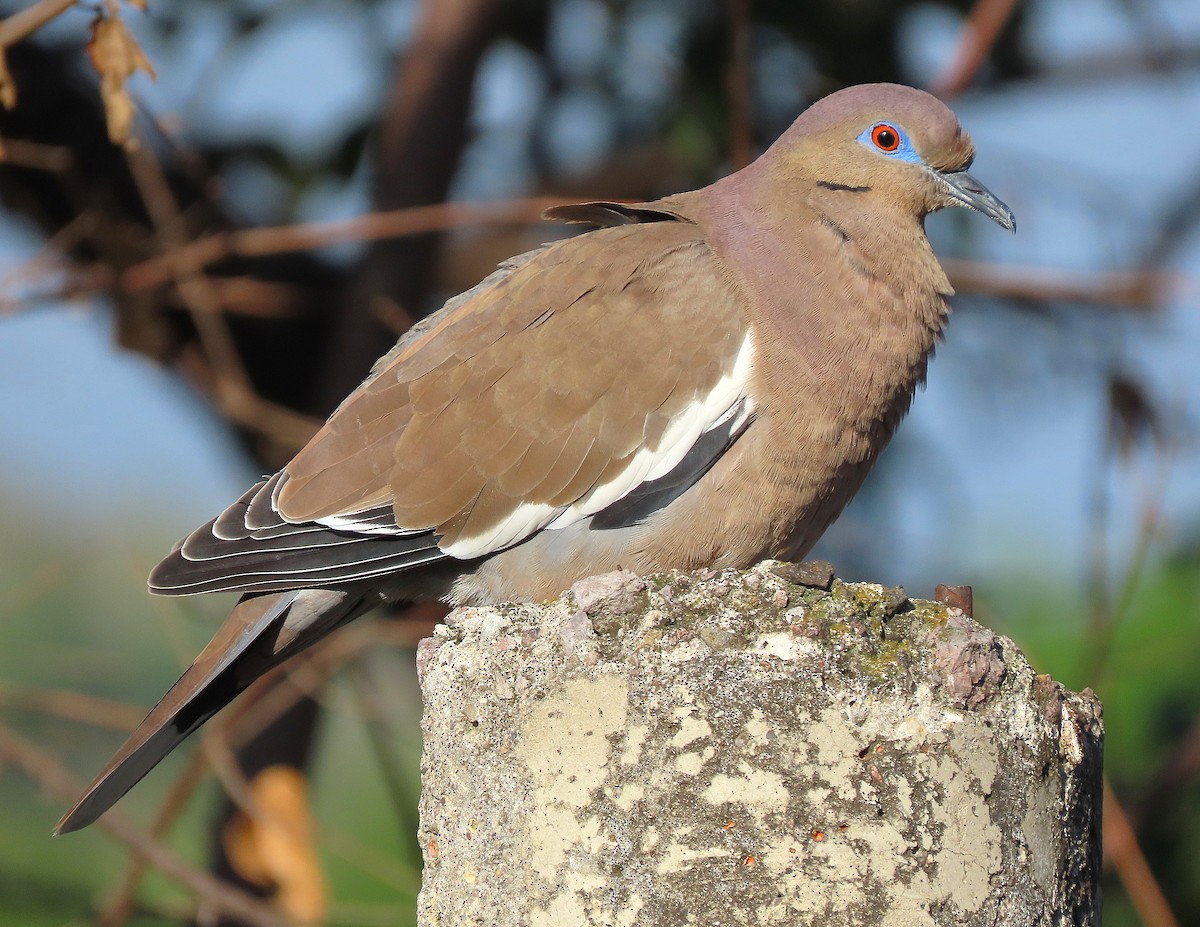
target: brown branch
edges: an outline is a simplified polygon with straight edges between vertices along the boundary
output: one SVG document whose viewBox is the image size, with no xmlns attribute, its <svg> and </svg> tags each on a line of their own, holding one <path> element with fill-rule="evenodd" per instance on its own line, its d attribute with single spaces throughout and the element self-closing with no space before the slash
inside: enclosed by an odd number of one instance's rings
<svg viewBox="0 0 1200 927">
<path fill-rule="evenodd" d="M 23 39 L 53 19 L 65 12 L 75 4 L 76 0 L 40 0 L 35 3 L 0 21 L 0 48 L 6 48 Z"/>
<path fill-rule="evenodd" d="M 218 409 L 236 424 L 263 434 L 279 445 L 290 448 L 295 452 L 305 445 L 322 425 L 320 421 L 264 399 L 253 392 L 246 392 L 237 387 L 231 388 L 227 386 L 216 395 Z"/>
<path fill-rule="evenodd" d="M 362 622 L 343 629 L 323 642 L 274 672 L 286 678 L 284 684 L 277 684 L 267 676 L 253 684 L 263 690 L 260 697 L 248 699 L 249 708 L 230 720 L 230 739 L 235 750 L 239 749 L 303 697 L 316 697 L 333 671 L 369 647 L 384 646 L 414 648 L 422 637 L 429 636 L 435 623 L 447 613 L 445 607 L 435 603 L 423 603 L 409 609 L 405 617 L 384 621 Z"/>
<path fill-rule="evenodd" d="M 57 173 L 63 172 L 73 167 L 75 163 L 70 149 L 62 146 L 54 146 L 22 139 L 13 139 L 5 138 L 3 150 L 0 154 L 0 162 L 19 167 Z"/>
<path fill-rule="evenodd" d="M 1085 638 L 1084 677 L 1101 683 L 1107 676 L 1114 643 L 1120 627 L 1128 618 L 1143 579 L 1150 553 L 1162 530 L 1162 513 L 1178 449 L 1174 440 L 1160 435 L 1155 445 L 1157 452 L 1157 472 L 1153 483 L 1142 492 L 1138 532 L 1131 553 L 1123 558 L 1124 571 L 1114 592 L 1110 584 L 1107 536 L 1109 529 L 1108 494 L 1109 468 L 1122 452 L 1121 439 L 1111 423 L 1097 473 L 1094 497 L 1092 568 L 1088 584 L 1092 603 L 1089 630 Z M 1110 397 L 1110 423 L 1117 413 Z"/>
<path fill-rule="evenodd" d="M 246 893 L 228 886 L 181 859 L 158 839 L 135 825 L 119 811 L 110 810 L 96 824 L 138 857 L 190 890 L 202 904 L 243 919 L 255 927 L 290 927 L 289 922 L 270 906 Z M 54 757 L 20 737 L 6 725 L 0 722 L 0 760 L 16 767 L 56 800 L 69 801 L 79 794 L 83 787 Z"/>
<path fill-rule="evenodd" d="M 1140 311 L 1150 311 L 1160 308 L 1166 299 L 1167 293 L 1188 283 L 1183 277 L 1156 271 L 1077 272 L 1061 269 L 995 264 L 972 260 L 942 259 L 942 264 L 952 284 L 958 291 L 1018 300 L 1056 302 L 1073 302 L 1131 308 Z"/>
<path fill-rule="evenodd" d="M 349 925 L 356 927 L 394 927 L 398 923 L 408 922 L 412 916 L 411 911 L 400 906 L 366 902 L 350 903 L 343 902 L 331 906 L 329 917 L 330 923 Z"/>
<path fill-rule="evenodd" d="M 189 245 L 183 218 L 158 161 L 143 145 L 125 153 L 130 169 L 153 224 L 161 249 L 169 258 L 171 275 L 191 316 L 215 379 L 213 389 L 216 406 L 235 423 L 259 432 L 284 446 L 301 447 L 320 425 L 314 419 L 263 399 L 255 393 L 236 344 L 221 311 L 220 295 L 199 269 L 179 257 Z"/>
<path fill-rule="evenodd" d="M 233 315 L 262 318 L 294 318 L 305 314 L 308 310 L 300 285 L 263 280 L 249 276 L 207 276 L 207 280 L 214 290 L 219 301 L 221 311 Z"/>
<path fill-rule="evenodd" d="M 1164 801 L 1177 797 L 1180 789 L 1186 786 L 1189 780 L 1200 774 L 1200 717 L 1197 717 L 1188 731 L 1176 745 L 1167 759 L 1153 779 L 1143 798 L 1136 808 L 1130 811 L 1130 817 L 1134 826 L 1154 813 Z"/>
<path fill-rule="evenodd" d="M 77 303 L 112 293 L 113 276 L 109 267 L 98 262 L 87 267 L 66 269 L 66 280 L 57 285 L 41 290 L 23 293 L 17 296 L 0 296 L 0 316 L 15 316 L 41 308 L 66 303 Z"/>
<path fill-rule="evenodd" d="M 1142 922 L 1145 927 L 1178 927 L 1178 922 L 1172 912 L 1146 860 L 1128 819 L 1107 778 L 1104 782 L 1103 839 L 1105 860 L 1116 872 Z"/>
<path fill-rule="evenodd" d="M 228 734 L 229 723 L 209 727 L 202 736 L 202 750 L 208 766 L 235 807 L 251 818 L 260 818 L 265 814 L 255 797 L 252 784 L 238 762 Z"/>
<path fill-rule="evenodd" d="M 1017 7 L 1019 0 L 978 0 L 964 23 L 959 44 L 949 66 L 933 83 L 933 93 L 946 99 L 955 96 L 963 91 L 972 83 Z"/>
<path fill-rule="evenodd" d="M 750 39 L 749 16 L 750 0 L 728 0 L 729 40 L 729 62 L 726 71 L 726 81 L 730 112 L 730 156 L 732 165 L 736 170 L 744 167 L 754 159 L 752 131 L 750 72 Z"/>
<path fill-rule="evenodd" d="M 253 318 L 276 319 L 298 318 L 311 313 L 311 308 L 298 285 L 261 280 L 247 275 L 229 277 L 204 275 L 219 300 L 218 311 L 229 315 Z M 132 294 L 121 289 L 110 265 L 100 262 L 78 267 L 68 267 L 59 271 L 67 277 L 59 284 L 13 296 L 0 295 L 0 316 L 20 314 L 50 305 L 102 297 L 118 297 Z M 179 309 L 178 304 L 168 304 L 166 308 Z M 6 287 L 0 280 L 0 291 Z"/>
<path fill-rule="evenodd" d="M 0 682 L 0 707 L 44 714 L 97 727 L 127 732 L 135 727 L 143 717 L 144 712 L 135 706 L 78 692 L 21 686 Z"/>
<path fill-rule="evenodd" d="M 251 257 L 310 250 L 338 243 L 369 241 L 403 237 L 473 225 L 537 222 L 546 209 L 574 201 L 562 197 L 537 196 L 483 204 L 446 203 L 371 213 L 345 220 L 333 220 L 231 231 L 175 246 L 162 254 L 128 268 L 123 275 L 122 288 L 125 292 L 134 292 L 169 282 L 180 271 L 195 272 L 212 263 L 230 257 Z"/>
<path fill-rule="evenodd" d="M 126 160 L 142 200 L 151 219 L 160 248 L 168 257 L 169 279 L 173 279 L 185 303 L 191 312 L 199 337 L 220 381 L 231 388 L 250 392 L 250 379 L 228 327 L 219 312 L 219 299 L 198 273 L 199 269 L 180 259 L 179 255 L 189 242 L 183 217 L 163 171 L 155 156 L 140 145 L 137 150 L 126 153 Z"/>
<path fill-rule="evenodd" d="M 350 834 L 327 827 L 322 830 L 321 840 L 323 849 L 331 855 L 338 856 L 348 864 L 397 892 L 414 894 L 421 888 L 419 875 L 414 877 L 409 870 L 397 866 L 395 857 L 370 846 Z M 333 905 L 333 912 L 338 911 L 344 903 Z"/>
<path fill-rule="evenodd" d="M 159 840 L 167 834 L 184 809 L 191 796 L 207 774 L 207 766 L 203 752 L 196 752 L 190 759 L 184 770 L 176 779 L 159 809 L 150 828 L 150 834 Z M 100 927 L 120 927 L 127 922 L 134 912 L 137 891 L 144 877 L 152 868 L 146 860 L 135 856 L 131 858 L 120 882 L 99 914 L 97 919 Z"/>
<path fill-rule="evenodd" d="M 91 237 L 98 230 L 100 215 L 93 210 L 88 209 L 80 212 L 45 240 L 34 254 L 0 276 L 0 290 L 7 290 L 39 277 L 51 271 L 71 270 L 71 265 L 65 256 L 77 246 Z M 111 273 L 108 268 L 100 265 L 85 269 L 84 273 Z"/>
</svg>

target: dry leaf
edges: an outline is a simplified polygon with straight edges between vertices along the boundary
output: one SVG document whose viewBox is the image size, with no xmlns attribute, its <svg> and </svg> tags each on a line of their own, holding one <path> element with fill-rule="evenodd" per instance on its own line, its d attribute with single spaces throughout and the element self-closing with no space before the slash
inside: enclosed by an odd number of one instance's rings
<svg viewBox="0 0 1200 927">
<path fill-rule="evenodd" d="M 139 70 L 145 71 L 152 79 L 156 77 L 152 64 L 116 13 L 115 4 L 111 4 L 92 24 L 92 36 L 88 48 L 92 63 L 101 78 L 101 96 L 105 110 L 110 140 L 116 144 L 132 144 L 130 132 L 136 110 L 126 88 L 127 81 Z"/>
<path fill-rule="evenodd" d="M 5 49 L 0 46 L 0 104 L 6 109 L 11 110 L 17 105 L 17 89 L 7 65 Z"/>
<path fill-rule="evenodd" d="M 290 766 L 276 765 L 260 772 L 251 783 L 256 814 L 237 813 L 224 830 L 222 840 L 226 855 L 235 870 L 247 881 L 275 891 L 275 902 L 288 917 L 300 923 L 316 924 L 324 921 L 328 908 L 326 884 L 314 846 L 314 825 L 309 812 L 305 777 Z"/>
</svg>

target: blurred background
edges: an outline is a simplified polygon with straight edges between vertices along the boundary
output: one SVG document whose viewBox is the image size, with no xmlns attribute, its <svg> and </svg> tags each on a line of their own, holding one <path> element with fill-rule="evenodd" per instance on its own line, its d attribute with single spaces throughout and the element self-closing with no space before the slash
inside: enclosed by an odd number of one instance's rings
<svg viewBox="0 0 1200 927">
<path fill-rule="evenodd" d="M 351 0 L 135 2 L 0 2 L 0 146 L 0 923 L 25 924 L 279 923 L 279 914 L 338 925 L 411 924 L 421 856 L 414 839 L 420 716 L 410 650 L 438 615 L 430 611 L 358 623 L 282 677 L 267 681 L 138 787 L 100 827 L 54 840 L 49 829 L 78 789 L 202 645 L 232 602 L 150 599 L 144 577 L 172 543 L 282 464 L 406 327 L 511 255 L 566 232 L 536 221 L 559 198 L 647 199 L 704 184 L 753 158 L 812 101 L 847 84 L 888 79 L 931 89 L 952 104 L 980 150 L 973 172 L 1015 210 L 1019 235 L 957 209 L 930 218 L 928 229 L 958 291 L 952 323 L 913 411 L 863 491 L 817 550 L 847 579 L 886 582 L 929 597 L 936 582 L 973 584 L 976 617 L 1017 640 L 1039 670 L 1104 698 L 1107 724 L 1106 924 L 1200 924 L 1200 5 L 1186 0 Z M 277 807 L 297 833 L 273 834 L 245 808 Z"/>
</svg>

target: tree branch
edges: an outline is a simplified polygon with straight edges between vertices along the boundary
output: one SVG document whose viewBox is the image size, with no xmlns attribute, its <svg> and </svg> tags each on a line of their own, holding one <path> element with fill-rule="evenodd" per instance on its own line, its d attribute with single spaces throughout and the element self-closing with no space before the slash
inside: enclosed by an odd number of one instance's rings
<svg viewBox="0 0 1200 927">
<path fill-rule="evenodd" d="M 32 33 L 73 6 L 77 0 L 41 0 L 0 21 L 0 48 L 6 48 L 25 38 Z"/>
</svg>

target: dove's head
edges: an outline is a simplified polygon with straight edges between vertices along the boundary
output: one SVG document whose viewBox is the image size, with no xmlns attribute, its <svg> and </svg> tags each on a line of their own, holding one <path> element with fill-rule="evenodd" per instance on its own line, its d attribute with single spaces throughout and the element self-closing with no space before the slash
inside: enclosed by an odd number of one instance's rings
<svg viewBox="0 0 1200 927">
<path fill-rule="evenodd" d="M 776 160 L 791 177 L 798 176 L 806 183 L 852 197 L 857 193 L 870 193 L 876 202 L 884 202 L 918 216 L 949 206 L 962 206 L 982 212 L 1010 231 L 1016 229 L 1012 211 L 966 171 L 975 156 L 973 144 L 951 110 L 929 93 L 896 84 L 869 84 L 847 88 L 822 99 L 805 111 L 779 140 L 766 160 Z"/>
</svg>

